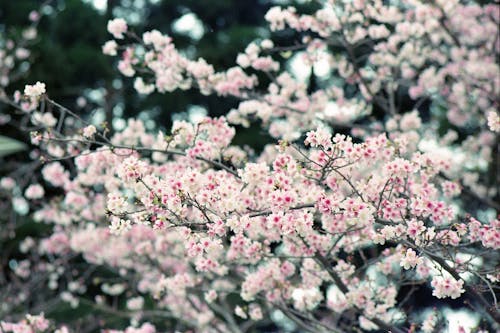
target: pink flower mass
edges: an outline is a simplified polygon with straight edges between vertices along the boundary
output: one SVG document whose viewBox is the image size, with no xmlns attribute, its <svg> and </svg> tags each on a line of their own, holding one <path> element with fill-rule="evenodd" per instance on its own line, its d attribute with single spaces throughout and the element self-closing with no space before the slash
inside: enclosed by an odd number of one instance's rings
<svg viewBox="0 0 500 333">
<path fill-rule="evenodd" d="M 11 198 L 27 198 L 34 221 L 51 227 L 51 234 L 26 248 L 39 259 L 17 266 L 18 281 L 37 274 L 47 275 L 47 285 L 70 304 L 92 304 L 129 320 L 130 324 L 101 332 L 148 333 L 174 331 L 173 327 L 162 326 L 167 319 L 175 321 L 178 332 L 264 332 L 267 324 L 289 332 L 445 332 L 448 305 L 472 309 L 480 315 L 473 332 L 500 330 L 500 315 L 498 306 L 500 231 L 498 194 L 499 91 L 498 37 L 500 5 L 453 1 L 353 1 L 320 1 L 315 11 L 305 14 L 293 7 L 272 7 L 264 17 L 269 25 L 269 39 L 255 40 L 234 59 L 234 67 L 219 71 L 205 59 L 193 59 L 176 48 L 174 39 L 155 30 L 136 35 L 121 17 L 108 21 L 107 30 L 116 40 L 107 41 L 102 53 L 117 57 L 117 69 L 144 95 L 194 89 L 202 95 L 236 99 L 239 103 L 224 116 L 174 121 L 168 133 L 131 118 L 122 129 L 109 134 L 105 125 L 93 125 L 49 98 L 51 88 L 40 82 L 25 87 L 24 96 L 7 100 L 36 125 L 33 144 L 44 162 L 30 183 L 18 182 L 7 176 L 0 180 L 0 190 Z M 297 54 L 308 69 L 325 62 L 334 79 L 313 90 L 284 64 L 285 52 Z M 16 321 L 0 320 L 0 332 L 79 332 L 62 324 L 49 322 L 43 315 L 27 315 Z M 259 152 L 234 144 L 240 129 L 255 123 L 275 141 Z M 105 267 L 116 274 L 112 282 L 73 275 L 68 259 L 78 256 L 95 267 Z M 426 310 L 414 309 L 408 299 L 424 290 L 431 300 Z M 279 45 L 272 37 L 286 30 L 299 44 Z M 398 94 L 407 94 L 415 103 L 410 109 L 398 102 Z M 102 290 L 96 299 L 85 298 L 86 289 Z M 435 107 L 426 114 L 417 106 L 427 101 Z M 360 46 L 370 48 L 364 60 L 357 59 Z M 74 118 L 72 123 L 62 121 L 63 117 Z"/>
</svg>

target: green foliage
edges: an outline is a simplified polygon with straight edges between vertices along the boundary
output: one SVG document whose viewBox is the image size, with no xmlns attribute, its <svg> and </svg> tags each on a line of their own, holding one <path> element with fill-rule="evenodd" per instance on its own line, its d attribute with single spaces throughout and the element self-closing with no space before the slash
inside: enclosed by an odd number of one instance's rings
<svg viewBox="0 0 500 333">
<path fill-rule="evenodd" d="M 5 136 L 0 136 L 0 157 L 1 157 L 18 152 L 25 150 L 26 150 L 27 146 L 23 143 L 21 142 Z"/>
</svg>

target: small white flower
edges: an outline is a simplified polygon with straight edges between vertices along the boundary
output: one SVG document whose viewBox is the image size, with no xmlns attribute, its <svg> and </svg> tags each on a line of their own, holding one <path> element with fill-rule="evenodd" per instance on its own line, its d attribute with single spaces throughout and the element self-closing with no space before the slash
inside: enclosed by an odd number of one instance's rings
<svg viewBox="0 0 500 333">
<path fill-rule="evenodd" d="M 29 97 L 35 97 L 35 98 L 40 96 L 46 92 L 46 89 L 45 84 L 38 81 L 33 85 L 26 85 L 24 90 L 24 94 Z"/>
<path fill-rule="evenodd" d="M 31 184 L 25 191 L 25 197 L 28 199 L 40 199 L 42 198 L 44 194 L 44 190 L 42 186 L 38 184 Z"/>
<path fill-rule="evenodd" d="M 83 129 L 83 136 L 86 138 L 92 138 L 97 131 L 95 126 L 93 125 L 89 125 Z"/>
<path fill-rule="evenodd" d="M 121 283 L 113 284 L 104 283 L 101 287 L 101 289 L 104 293 L 112 296 L 116 296 L 122 294 L 125 290 L 125 284 L 119 284 Z"/>
<path fill-rule="evenodd" d="M 204 294 L 204 296 L 205 300 L 209 303 L 212 303 L 217 297 L 217 292 L 214 290 L 210 290 Z"/>
<path fill-rule="evenodd" d="M 118 39 L 122 39 L 123 37 L 123 32 L 124 34 L 127 30 L 127 24 L 125 20 L 121 18 L 117 18 L 117 19 L 110 20 L 107 25 L 107 29 L 114 37 Z"/>
<path fill-rule="evenodd" d="M 266 39 L 262 41 L 260 45 L 263 49 L 270 49 L 274 47 L 274 45 L 272 41 L 268 39 Z"/>
<path fill-rule="evenodd" d="M 14 179 L 9 177 L 4 177 L 0 179 L 0 188 L 2 188 L 6 190 L 12 190 L 16 185 L 16 183 Z"/>
<path fill-rule="evenodd" d="M 487 117 L 488 122 L 488 126 L 492 132 L 500 132 L 500 118 L 498 114 L 494 111 L 489 111 Z"/>
<path fill-rule="evenodd" d="M 144 298 L 140 296 L 132 298 L 131 297 L 128 301 L 127 299 L 127 307 L 128 309 L 133 311 L 137 311 L 142 309 L 144 305 Z"/>
<path fill-rule="evenodd" d="M 416 266 L 423 263 L 423 259 L 417 255 L 417 253 L 412 249 L 408 249 L 406 252 L 405 256 L 401 259 L 400 266 L 407 270 Z"/>
<path fill-rule="evenodd" d="M 125 232 L 131 229 L 131 224 L 130 220 L 118 219 L 120 218 L 116 218 L 112 219 L 110 227 L 109 225 L 110 233 L 116 235 L 120 235 Z"/>
<path fill-rule="evenodd" d="M 240 317 L 240 318 L 247 319 L 247 315 L 243 309 L 239 306 L 236 306 L 235 311 L 234 311 L 236 315 Z"/>
<path fill-rule="evenodd" d="M 134 83 L 134 87 L 138 93 L 147 95 L 153 92 L 155 88 L 153 84 L 146 84 L 143 80 L 143 79 L 139 77 L 135 79 Z"/>
<path fill-rule="evenodd" d="M 113 40 L 109 40 L 111 41 L 107 41 L 102 47 L 102 50 L 103 54 L 113 56 L 117 55 L 117 50 L 118 44 Z"/>
</svg>

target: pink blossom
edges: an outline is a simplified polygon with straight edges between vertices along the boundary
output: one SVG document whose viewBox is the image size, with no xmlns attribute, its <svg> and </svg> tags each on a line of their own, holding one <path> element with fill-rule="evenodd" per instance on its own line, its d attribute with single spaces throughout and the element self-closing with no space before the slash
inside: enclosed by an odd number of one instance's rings
<svg viewBox="0 0 500 333">
<path fill-rule="evenodd" d="M 41 199 L 44 195 L 44 190 L 42 186 L 38 184 L 31 184 L 25 191 L 25 197 L 29 199 Z"/>
<path fill-rule="evenodd" d="M 125 20 L 121 18 L 115 18 L 117 19 L 110 20 L 107 25 L 107 28 L 108 32 L 112 34 L 116 39 L 123 39 L 123 35 L 127 30 L 128 29 L 127 24 Z"/>
<path fill-rule="evenodd" d="M 132 181 L 136 181 L 146 174 L 146 170 L 147 172 L 147 167 L 146 163 L 140 160 L 133 156 L 131 156 L 124 160 L 118 168 L 117 173 L 119 177 L 128 182 Z"/>
<path fill-rule="evenodd" d="M 421 257 L 417 256 L 416 252 L 412 249 L 407 249 L 406 253 L 402 259 L 401 258 L 400 266 L 407 270 L 411 268 L 413 268 L 419 264 L 421 264 L 423 261 Z"/>
<path fill-rule="evenodd" d="M 117 51 L 118 45 L 114 40 L 109 40 L 111 41 L 107 41 L 102 47 L 102 50 L 103 54 L 113 56 L 117 55 Z"/>
<path fill-rule="evenodd" d="M 458 298 L 464 292 L 463 285 L 464 284 L 463 280 L 456 280 L 450 277 L 446 278 L 445 277 L 435 276 L 432 281 L 431 284 L 433 288 L 433 295 L 439 298 L 452 297 L 450 298 L 454 299 Z"/>
<path fill-rule="evenodd" d="M 10 177 L 4 177 L 0 179 L 0 187 L 6 190 L 11 190 L 15 187 L 16 183 L 14 179 Z"/>
</svg>

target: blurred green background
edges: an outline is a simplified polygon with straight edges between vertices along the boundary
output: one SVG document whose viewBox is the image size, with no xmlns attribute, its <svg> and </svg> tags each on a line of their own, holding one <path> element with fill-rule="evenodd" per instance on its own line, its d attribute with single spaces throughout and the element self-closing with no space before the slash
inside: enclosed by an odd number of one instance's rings
<svg viewBox="0 0 500 333">
<path fill-rule="evenodd" d="M 273 2 L 260 0 L 212 0 L 208 1 L 188 0 L 58 0 L 45 2 L 32 0 L 0 0 L 0 33 L 17 36 L 30 23 L 28 17 L 32 10 L 40 8 L 43 15 L 38 28 L 38 36 L 32 48 L 31 68 L 22 78 L 8 88 L 11 94 L 15 89 L 23 90 L 24 84 L 39 81 L 45 82 L 51 98 L 87 117 L 91 114 L 100 121 L 114 122 L 115 129 L 120 127 L 121 118 L 138 117 L 145 121 L 150 128 L 157 127 L 169 129 L 173 114 L 185 118 L 190 111 L 205 112 L 213 116 L 223 115 L 238 104 L 235 99 L 201 95 L 196 90 L 178 91 L 168 94 L 153 94 L 144 98 L 134 92 L 132 79 L 123 77 L 116 69 L 117 57 L 102 55 L 101 46 L 112 37 L 106 30 L 106 22 L 112 17 L 124 17 L 138 34 L 154 28 L 173 37 L 177 47 L 194 59 L 202 56 L 218 70 L 234 66 L 236 57 L 253 39 L 265 37 L 264 15 Z M 249 144 L 260 146 L 259 136 L 244 134 L 238 139 L 240 143 L 255 140 Z M 87 102 L 85 109 L 78 105 L 79 97 L 84 97 Z"/>
</svg>

